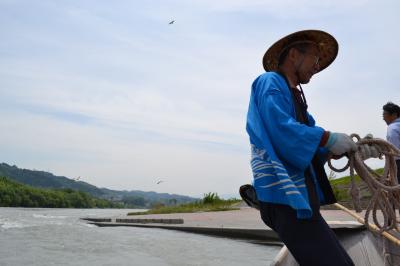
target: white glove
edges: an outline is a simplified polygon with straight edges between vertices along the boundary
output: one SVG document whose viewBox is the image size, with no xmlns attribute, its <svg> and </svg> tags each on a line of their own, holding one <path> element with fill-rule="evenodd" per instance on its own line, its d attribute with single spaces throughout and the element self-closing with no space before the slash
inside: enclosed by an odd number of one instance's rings
<svg viewBox="0 0 400 266">
<path fill-rule="evenodd" d="M 380 151 L 375 146 L 367 144 L 362 144 L 364 145 L 360 145 L 358 149 L 362 160 L 366 160 L 370 158 L 378 158 L 380 155 Z M 369 134 L 365 136 L 364 139 L 371 139 L 373 138 L 372 134 Z"/>
<path fill-rule="evenodd" d="M 330 132 L 329 138 L 326 145 L 325 146 L 332 154 L 337 155 L 341 155 L 347 152 L 355 151 L 357 150 L 357 146 L 353 140 L 347 134 L 341 133 L 334 133 Z"/>
</svg>

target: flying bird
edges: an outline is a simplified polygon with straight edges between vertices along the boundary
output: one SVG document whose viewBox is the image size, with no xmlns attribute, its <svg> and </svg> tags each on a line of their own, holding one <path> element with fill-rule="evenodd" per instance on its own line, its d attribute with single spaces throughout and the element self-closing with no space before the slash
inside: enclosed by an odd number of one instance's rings
<svg viewBox="0 0 400 266">
<path fill-rule="evenodd" d="M 155 184 L 159 184 L 163 182 L 163 180 L 160 180 Z"/>
<path fill-rule="evenodd" d="M 169 25 L 171 25 L 176 21 L 174 20 L 173 20 L 169 22 Z"/>
</svg>

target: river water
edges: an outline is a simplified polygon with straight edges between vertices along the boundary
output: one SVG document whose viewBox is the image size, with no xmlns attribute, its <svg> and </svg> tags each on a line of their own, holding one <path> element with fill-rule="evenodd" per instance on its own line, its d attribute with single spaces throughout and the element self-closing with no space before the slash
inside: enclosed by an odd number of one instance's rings
<svg viewBox="0 0 400 266">
<path fill-rule="evenodd" d="M 95 227 L 78 218 L 85 217 L 108 217 L 122 215 L 135 210 L 119 209 L 49 209 L 27 208 L 0 208 L 0 266 L 19 265 L 39 266 L 54 265 L 132 265 L 144 266 L 189 265 L 228 265 L 232 266 L 251 265 L 269 265 L 281 247 L 261 245 L 243 241 L 161 229 L 129 227 Z"/>
</svg>

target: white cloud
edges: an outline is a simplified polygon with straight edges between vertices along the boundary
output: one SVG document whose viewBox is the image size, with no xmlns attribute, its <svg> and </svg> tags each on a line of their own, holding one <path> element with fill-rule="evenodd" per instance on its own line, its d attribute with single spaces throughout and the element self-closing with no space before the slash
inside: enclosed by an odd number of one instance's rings
<svg viewBox="0 0 400 266">
<path fill-rule="evenodd" d="M 370 1 L 256 1 L 197 1 L 185 2 L 177 1 L 155 2 L 139 2 L 123 1 L 119 3 L 67 1 L 54 3 L 50 1 L 33 2 L 23 1 L 0 3 L 0 33 L 5 37 L 0 47 L 0 102 L 2 106 L 0 131 L 5 132 L 0 144 L 7 151 L 0 157 L 3 161 L 23 167 L 50 170 L 57 174 L 71 176 L 86 176 L 88 181 L 96 185 L 122 189 L 153 189 L 165 192 L 198 195 L 211 191 L 227 194 L 235 193 L 239 185 L 250 181 L 245 121 L 251 82 L 262 72 L 261 58 L 267 47 L 277 39 L 293 31 L 308 28 L 322 28 L 336 36 L 340 44 L 340 55 L 330 68 L 313 78 L 311 84 L 304 87 L 311 111 L 321 126 L 333 131 L 385 136 L 386 127 L 381 118 L 381 106 L 389 100 L 399 101 L 396 85 L 398 52 L 397 47 L 398 3 L 393 1 L 378 3 Z M 168 178 L 164 185 L 154 187 L 154 180 L 160 177 Z M 171 19 L 176 19 L 175 25 L 167 25 Z"/>
</svg>

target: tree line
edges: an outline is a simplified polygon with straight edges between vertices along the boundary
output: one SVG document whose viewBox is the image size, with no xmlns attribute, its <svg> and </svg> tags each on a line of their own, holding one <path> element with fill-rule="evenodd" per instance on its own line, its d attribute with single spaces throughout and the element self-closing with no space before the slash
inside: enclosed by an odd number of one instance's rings
<svg viewBox="0 0 400 266">
<path fill-rule="evenodd" d="M 73 190 L 69 188 L 65 189 L 48 189 L 36 188 L 13 181 L 5 177 L 0 177 L 0 207 L 31 207 L 54 208 L 123 208 L 122 204 L 109 201 L 108 200 L 95 198 L 84 192 Z"/>
<path fill-rule="evenodd" d="M 71 179 L 64 176 L 57 176 L 45 171 L 33 170 L 19 168 L 14 165 L 12 166 L 5 163 L 0 163 L 0 176 L 6 177 L 10 180 L 18 182 L 22 184 L 37 188 L 51 190 L 64 190 L 68 188 L 74 191 L 81 191 L 87 193 L 94 198 L 103 199 L 116 203 L 117 203 L 126 208 L 152 208 L 159 205 L 166 206 L 174 206 L 191 202 L 193 202 L 198 199 L 187 196 L 163 193 L 157 193 L 152 191 L 148 192 L 137 190 L 126 191 L 126 190 L 121 191 L 104 188 L 100 188 L 80 180 Z"/>
</svg>

